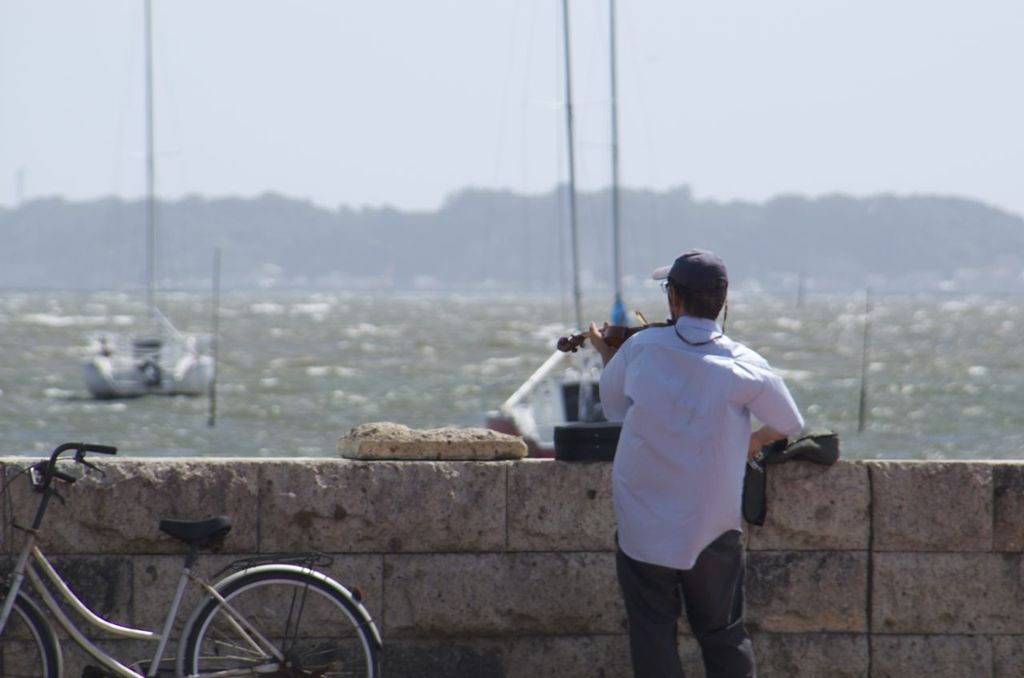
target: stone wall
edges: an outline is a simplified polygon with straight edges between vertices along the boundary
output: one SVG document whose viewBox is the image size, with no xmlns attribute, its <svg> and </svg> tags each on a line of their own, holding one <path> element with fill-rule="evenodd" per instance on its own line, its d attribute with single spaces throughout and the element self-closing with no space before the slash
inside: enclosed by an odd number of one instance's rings
<svg viewBox="0 0 1024 678">
<path fill-rule="evenodd" d="M 67 504 L 54 503 L 46 521 L 44 547 L 89 602 L 110 619 L 156 628 L 181 564 L 180 545 L 157 532 L 160 517 L 196 518 L 223 512 L 235 523 L 223 553 L 209 557 L 202 568 L 212 572 L 242 555 L 316 549 L 336 556 L 330 574 L 361 591 L 385 638 L 385 676 L 628 677 L 623 611 L 615 583 L 609 464 L 569 464 L 547 460 L 500 462 L 367 462 L 320 458 L 283 460 L 223 459 L 150 460 L 100 459 L 107 476 L 91 476 L 66 489 Z M 763 528 L 749 528 L 748 616 L 763 677 L 1018 677 L 1024 675 L 1024 465 L 1011 463 L 843 462 L 829 468 L 793 462 L 770 468 L 768 521 Z M 27 482 L 18 481 L 4 501 L 4 524 L 32 520 Z M 703 676 L 695 644 L 683 628 L 680 648 L 688 676 Z M 82 658 L 64 642 L 71 677 Z M 135 643 L 105 644 L 142 656 Z M 11 551 L 11 530 L 3 530 L 3 549 Z M 7 475 L 25 459 L 6 459 Z"/>
</svg>

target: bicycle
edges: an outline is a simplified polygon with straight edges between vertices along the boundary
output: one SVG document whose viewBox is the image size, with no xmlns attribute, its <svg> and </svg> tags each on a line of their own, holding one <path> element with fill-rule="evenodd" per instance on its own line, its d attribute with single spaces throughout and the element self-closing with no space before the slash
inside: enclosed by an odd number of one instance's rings
<svg viewBox="0 0 1024 678">
<path fill-rule="evenodd" d="M 60 678 L 63 674 L 61 646 L 54 627 L 42 611 L 44 607 L 74 641 L 104 668 L 88 667 L 84 675 L 102 677 L 156 678 L 171 671 L 164 657 L 188 583 L 200 587 L 203 596 L 181 631 L 172 675 L 191 678 L 224 678 L 240 676 L 276 676 L 282 678 L 379 678 L 382 640 L 375 624 L 356 593 L 314 568 L 331 564 L 324 554 L 254 557 L 234 562 L 212 578 L 230 569 L 236 570 L 213 584 L 193 572 L 200 552 L 217 550 L 232 527 L 230 517 L 218 516 L 195 521 L 161 519 L 158 529 L 188 546 L 185 563 L 161 632 L 114 624 L 91 611 L 61 578 L 38 545 L 41 525 L 51 497 L 65 501 L 53 486 L 55 481 L 74 483 L 76 478 L 57 468 L 63 454 L 74 450 L 73 461 L 93 472 L 103 473 L 86 459 L 88 454 L 116 454 L 116 447 L 82 443 L 66 443 L 57 447 L 49 458 L 20 471 L 28 474 L 34 491 L 42 495 L 30 528 L 12 524 L 26 537 L 3 589 L 3 605 L 0 609 L 0 675 L 9 678 Z M 126 664 L 97 647 L 68 617 L 50 588 L 91 625 L 112 635 L 157 643 L 152 659 Z M 36 598 L 26 595 L 25 579 L 32 585 Z"/>
</svg>

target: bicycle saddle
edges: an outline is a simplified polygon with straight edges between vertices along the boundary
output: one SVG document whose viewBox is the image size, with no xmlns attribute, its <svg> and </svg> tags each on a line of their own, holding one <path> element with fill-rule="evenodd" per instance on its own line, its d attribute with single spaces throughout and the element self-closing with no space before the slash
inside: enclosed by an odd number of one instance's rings
<svg viewBox="0 0 1024 678">
<path fill-rule="evenodd" d="M 192 546 L 202 547 L 210 545 L 224 537 L 231 529 L 231 519 L 227 516 L 217 516 L 199 520 L 188 520 L 166 519 L 160 520 L 159 529 L 170 536 Z"/>
</svg>

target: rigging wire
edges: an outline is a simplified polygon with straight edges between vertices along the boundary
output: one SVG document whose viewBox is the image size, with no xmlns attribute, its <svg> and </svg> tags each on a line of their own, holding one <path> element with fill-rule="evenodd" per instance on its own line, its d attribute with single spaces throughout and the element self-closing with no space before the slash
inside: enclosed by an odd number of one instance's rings
<svg viewBox="0 0 1024 678">
<path fill-rule="evenodd" d="M 645 87 L 644 72 L 637 60 L 638 50 L 628 48 L 634 46 L 641 46 L 646 43 L 638 37 L 633 15 L 626 5 L 617 15 L 618 36 L 627 48 L 618 51 L 620 65 L 625 65 L 630 76 L 628 80 L 632 85 L 633 96 L 622 99 L 628 103 L 623 109 L 629 119 L 636 121 L 640 132 L 640 139 L 630 138 L 630 153 L 635 157 L 642 154 L 646 159 L 644 166 L 649 168 L 655 167 L 654 146 L 652 138 L 647 91 Z M 631 252 L 658 252 L 661 246 L 654 239 L 654 225 L 662 223 L 665 200 L 658 201 L 644 200 L 634 202 L 638 205 L 644 204 L 649 213 L 642 219 L 632 219 L 630 231 Z M 629 106 L 631 100 L 635 105 Z M 629 268 L 626 262 L 624 269 Z"/>
<path fill-rule="evenodd" d="M 502 88 L 503 95 L 499 101 L 497 117 L 498 121 L 493 162 L 491 183 L 494 187 L 493 191 L 499 195 L 492 194 L 487 206 L 487 214 L 482 247 L 482 256 L 478 258 L 478 280 L 486 280 L 494 244 L 494 234 L 498 212 L 495 205 L 500 194 L 500 172 L 504 155 L 505 139 L 507 124 L 507 111 L 512 95 L 512 74 L 516 45 L 519 40 L 519 25 L 518 16 L 520 9 L 519 3 L 514 3 L 514 14 L 511 21 L 512 29 L 509 36 Z M 523 228 L 523 232 L 528 232 L 528 228 Z"/>
</svg>

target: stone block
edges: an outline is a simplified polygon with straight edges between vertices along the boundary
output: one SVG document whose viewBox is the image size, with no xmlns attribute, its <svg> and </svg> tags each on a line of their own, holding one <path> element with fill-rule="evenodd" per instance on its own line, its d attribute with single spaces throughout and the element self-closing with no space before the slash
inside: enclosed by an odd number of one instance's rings
<svg viewBox="0 0 1024 678">
<path fill-rule="evenodd" d="M 89 637 L 103 650 L 120 662 L 130 667 L 139 662 L 150 663 L 157 648 L 157 642 L 140 640 L 101 638 Z M 86 666 L 100 667 L 100 663 L 71 640 L 61 640 L 63 674 L 64 678 L 77 678 L 82 675 Z M 164 653 L 162 664 L 166 671 L 160 675 L 173 676 L 176 647 L 176 639 L 172 639 Z"/>
<path fill-rule="evenodd" d="M 792 678 L 800 676 L 838 678 L 867 678 L 869 674 L 869 636 L 856 634 L 753 634 L 753 641 L 759 678 Z"/>
<path fill-rule="evenodd" d="M 390 678 L 476 678 L 480 676 L 506 676 L 507 646 L 510 641 L 505 639 L 454 639 L 445 638 L 424 640 L 410 639 L 386 640 L 386 675 Z"/>
<path fill-rule="evenodd" d="M 360 424 L 338 439 L 337 448 L 341 456 L 354 459 L 369 460 L 411 460 L 484 461 L 520 459 L 527 455 L 527 447 L 522 438 L 483 428 L 448 427 L 433 429 L 412 429 L 404 425 L 386 422 Z"/>
<path fill-rule="evenodd" d="M 762 552 L 749 552 L 746 583 L 747 621 L 752 632 L 798 633 L 813 632 L 862 633 L 867 630 L 867 557 L 865 553 L 836 551 L 808 552 Z"/>
<path fill-rule="evenodd" d="M 139 556 L 134 559 L 135 573 L 133 584 L 134 615 L 131 620 L 138 626 L 159 632 L 162 628 L 181 573 L 183 559 L 172 556 Z M 363 603 L 374 618 L 378 619 L 382 611 L 382 570 L 383 564 L 381 555 L 349 555 L 333 556 L 334 562 L 330 566 L 317 568 L 350 590 L 357 589 L 361 592 Z M 200 559 L 195 572 L 212 583 L 232 573 L 235 569 L 225 572 L 221 571 L 236 560 L 236 556 L 209 555 Z M 178 617 L 178 629 L 190 615 L 202 598 L 201 591 L 195 586 L 189 584 Z"/>
<path fill-rule="evenodd" d="M 231 516 L 233 527 L 223 547 L 228 552 L 254 552 L 256 548 L 257 471 L 254 463 L 228 459 L 180 460 L 152 460 L 101 459 L 96 461 L 106 475 L 89 474 L 82 476 L 76 483 L 58 488 L 67 502 L 50 501 L 42 529 L 42 548 L 49 554 L 88 554 L 183 553 L 187 547 L 159 531 L 158 522 L 164 518 L 195 519 L 222 514 Z M 13 483 L 11 489 L 15 516 L 22 525 L 30 524 L 39 501 L 27 483 Z"/>
<path fill-rule="evenodd" d="M 991 638 L 993 657 L 993 678 L 1019 678 L 1024 675 L 1024 636 L 996 636 Z"/>
<path fill-rule="evenodd" d="M 1024 463 L 999 463 L 992 466 L 994 491 L 994 526 L 993 543 L 995 551 L 1024 551 Z"/>
<path fill-rule="evenodd" d="M 493 553 L 489 554 L 401 554 L 385 556 L 383 634 L 387 637 L 456 637 L 545 634 L 564 635 L 619 634 L 624 632 L 624 614 L 617 586 L 613 553 Z"/>
<path fill-rule="evenodd" d="M 867 470 L 864 464 L 844 461 L 828 467 L 799 461 L 768 466 L 768 510 L 765 526 L 747 526 L 750 535 L 749 548 L 756 550 L 866 550 L 869 544 L 870 524 L 869 506 L 870 496 Z"/>
<path fill-rule="evenodd" d="M 436 639 L 398 639 L 388 643 L 386 673 L 391 678 L 479 678 L 497 676 L 508 678 L 632 678 L 627 636 L 623 635 L 598 635 L 581 637 L 567 636 Z M 763 678 L 827 677 L 832 678 L 866 678 L 868 674 L 868 640 L 866 636 L 838 634 L 761 634 L 753 637 L 759 675 Z M 698 645 L 692 637 L 680 636 L 680 656 L 686 678 L 704 678 L 705 674 Z"/>
<path fill-rule="evenodd" d="M 993 663 L 992 647 L 989 638 L 978 636 L 891 636 L 881 635 L 872 637 L 872 667 L 871 678 L 958 678 L 991 676 Z"/>
<path fill-rule="evenodd" d="M 874 556 L 872 627 L 877 633 L 925 634 L 1024 634 L 1024 593 L 1021 582 L 1022 576 L 1021 556 L 1017 554 L 920 553 L 914 554 L 879 553 Z"/>
<path fill-rule="evenodd" d="M 505 678 L 538 678 L 542 676 L 556 676 L 560 678 L 627 678 L 632 675 L 626 635 L 607 636 L 530 638 L 525 642 L 510 642 L 506 653 Z"/>
<path fill-rule="evenodd" d="M 627 638 L 622 635 L 607 636 L 525 636 L 494 638 L 420 639 L 399 639 L 387 644 L 386 675 L 391 678 L 545 678 L 549 676 L 561 678 L 632 678 Z"/>
<path fill-rule="evenodd" d="M 993 476 L 991 464 L 974 462 L 871 462 L 869 466 L 873 489 L 873 503 L 874 549 L 878 551 L 989 551 L 993 544 Z"/>
<path fill-rule="evenodd" d="M 271 462 L 261 465 L 259 520 L 260 524 L 259 552 L 281 552 L 319 550 L 329 552 L 480 551 L 504 550 L 506 542 L 506 462 L 365 462 L 311 459 L 301 462 Z"/>
<path fill-rule="evenodd" d="M 611 465 L 606 463 L 572 463 L 539 459 L 519 462 L 509 465 L 508 505 L 508 548 L 512 550 L 535 551 L 614 551 L 615 519 L 611 494 Z"/>
</svg>

